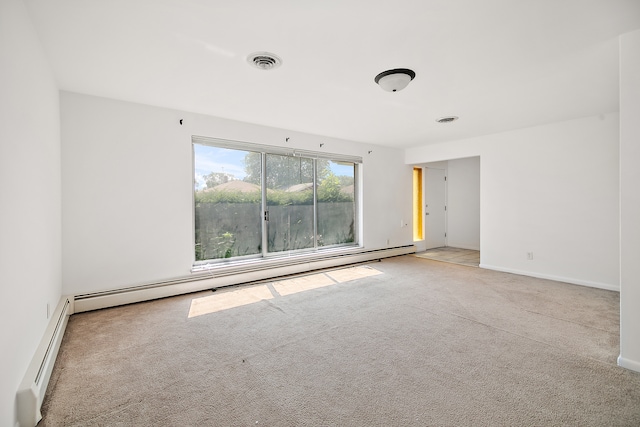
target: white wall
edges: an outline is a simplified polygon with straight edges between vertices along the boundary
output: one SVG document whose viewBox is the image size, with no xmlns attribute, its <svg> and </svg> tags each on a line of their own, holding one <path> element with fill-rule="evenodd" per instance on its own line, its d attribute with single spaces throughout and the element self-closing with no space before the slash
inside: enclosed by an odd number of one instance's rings
<svg viewBox="0 0 640 427">
<path fill-rule="evenodd" d="M 480 174 L 480 201 L 481 263 L 483 267 L 610 289 L 619 289 L 619 203 L 618 186 L 619 164 L 619 114 L 613 113 L 468 139 L 407 149 L 405 155 L 406 163 L 413 164 L 476 156 L 480 156 L 482 168 Z M 534 252 L 534 260 L 527 260 L 526 252 Z"/>
<path fill-rule="evenodd" d="M 283 145 L 310 150 L 363 156 L 363 181 L 364 237 L 362 241 L 367 249 L 375 249 L 394 246 L 413 244 L 410 226 L 401 227 L 401 221 L 411 223 L 411 194 L 412 168 L 405 165 L 402 151 L 199 115 L 66 92 L 61 93 L 62 134 L 63 278 L 64 293 L 79 294 L 118 288 L 189 275 L 193 260 L 192 165 L 191 135 L 198 135 L 272 145 Z"/>
<path fill-rule="evenodd" d="M 640 371 L 640 224 L 640 191 L 638 187 L 640 182 L 640 78 L 640 30 L 621 35 L 620 42 L 620 202 L 621 225 L 620 229 L 621 245 L 620 273 L 621 277 L 620 293 L 621 328 L 620 353 L 619 364 L 633 370 Z"/>
<path fill-rule="evenodd" d="M 467 249 L 480 250 L 480 157 L 450 160 L 447 167 L 447 242 L 448 246 Z"/>
<path fill-rule="evenodd" d="M 15 399 L 17 390 L 48 323 L 46 308 L 47 304 L 54 310 L 61 294 L 61 271 L 60 146 L 58 90 L 22 0 L 3 0 L 0 4 L 0 298 L 3 303 L 0 312 L 0 340 L 2 344 L 0 370 L 0 426 L 13 426 L 16 421 Z"/>
</svg>

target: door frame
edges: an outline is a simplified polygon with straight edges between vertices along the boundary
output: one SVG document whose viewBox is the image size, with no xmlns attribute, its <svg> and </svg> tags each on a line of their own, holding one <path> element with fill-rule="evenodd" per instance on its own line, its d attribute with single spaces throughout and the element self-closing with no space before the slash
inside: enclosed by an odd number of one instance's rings
<svg viewBox="0 0 640 427">
<path fill-rule="evenodd" d="M 447 175 L 447 171 L 446 167 L 434 167 L 419 165 L 415 165 L 414 168 L 420 168 L 423 170 L 422 183 L 422 202 L 423 210 L 422 208 L 423 222 L 422 227 L 423 239 L 414 241 L 414 244 L 417 252 L 423 252 L 430 248 L 427 244 L 427 232 L 428 234 L 426 215 L 428 214 L 427 209 L 427 176 L 428 174 L 427 169 L 444 170 L 445 183 L 444 192 L 445 220 L 444 230 L 445 236 L 444 245 L 447 246 L 447 217 L 448 211 L 446 210 L 447 202 L 448 188 L 447 186 L 448 182 L 446 179 Z"/>
</svg>

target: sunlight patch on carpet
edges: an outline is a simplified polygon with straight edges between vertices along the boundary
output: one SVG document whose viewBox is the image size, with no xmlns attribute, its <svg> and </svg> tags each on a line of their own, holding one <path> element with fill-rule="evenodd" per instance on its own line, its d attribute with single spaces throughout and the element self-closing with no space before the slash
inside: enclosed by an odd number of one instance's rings
<svg viewBox="0 0 640 427">
<path fill-rule="evenodd" d="M 190 318 L 250 304 L 265 300 L 272 299 L 273 295 L 266 285 L 255 286 L 216 293 L 210 296 L 192 299 L 188 317 Z"/>
<path fill-rule="evenodd" d="M 357 266 L 290 278 L 272 282 L 271 285 L 277 294 L 274 295 L 268 285 L 258 285 L 245 287 L 238 289 L 222 290 L 209 296 L 192 299 L 188 316 L 190 318 L 234 308 L 289 295 L 351 281 L 384 273 L 369 266 Z"/>
<path fill-rule="evenodd" d="M 326 274 L 334 280 L 339 283 L 341 283 L 349 281 L 372 276 L 382 274 L 380 271 L 368 266 L 358 266 L 327 272 Z"/>
<path fill-rule="evenodd" d="M 285 296 L 304 291 L 315 289 L 322 287 L 333 285 L 335 282 L 325 274 L 321 273 L 311 275 L 298 277 L 281 281 L 273 282 L 273 287 L 281 296 Z"/>
</svg>

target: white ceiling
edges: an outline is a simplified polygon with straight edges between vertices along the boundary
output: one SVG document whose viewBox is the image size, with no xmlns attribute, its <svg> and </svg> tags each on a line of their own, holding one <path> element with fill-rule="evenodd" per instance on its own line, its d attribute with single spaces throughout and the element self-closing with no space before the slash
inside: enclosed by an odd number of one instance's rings
<svg viewBox="0 0 640 427">
<path fill-rule="evenodd" d="M 618 35 L 640 27 L 640 0 L 203 0 L 25 0 L 61 89 L 357 141 L 397 147 L 407 147 L 486 134 L 562 120 L 618 111 Z M 402 92 L 386 93 L 373 82 L 376 74 L 391 68 L 411 68 L 417 73 L 414 81 Z M 266 72 L 248 66 L 246 56 L 256 51 L 271 51 L 283 59 L 282 67 Z M 456 114 L 461 120 L 447 124 L 436 124 L 435 118 Z"/>
</svg>

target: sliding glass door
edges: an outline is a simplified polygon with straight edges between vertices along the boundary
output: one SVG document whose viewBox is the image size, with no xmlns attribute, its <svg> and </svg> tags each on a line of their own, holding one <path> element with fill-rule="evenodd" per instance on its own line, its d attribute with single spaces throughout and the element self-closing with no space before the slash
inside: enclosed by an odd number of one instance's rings
<svg viewBox="0 0 640 427">
<path fill-rule="evenodd" d="M 265 173 L 267 209 L 266 222 L 268 252 L 277 252 L 301 250 L 315 247 L 314 188 L 314 160 L 309 158 L 287 156 L 275 154 L 266 154 Z"/>
<path fill-rule="evenodd" d="M 197 263 L 230 258 L 234 259 L 274 255 L 279 253 L 312 251 L 328 247 L 357 244 L 357 163 L 353 161 L 335 160 L 318 156 L 277 152 L 280 147 L 266 147 L 245 143 L 237 143 L 215 140 L 215 144 L 196 142 L 194 136 L 194 213 L 195 259 Z"/>
<path fill-rule="evenodd" d="M 246 167 L 246 158 L 260 158 L 260 153 L 194 144 L 194 169 L 195 261 L 248 256 L 262 253 L 262 210 L 261 167 L 260 162 L 253 166 L 255 170 Z"/>
</svg>

